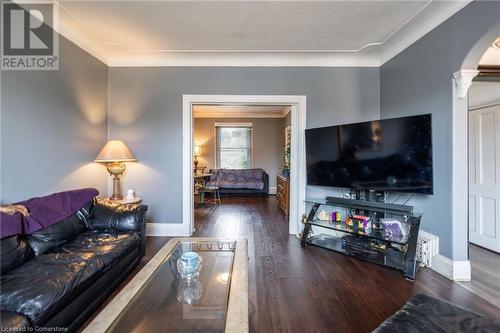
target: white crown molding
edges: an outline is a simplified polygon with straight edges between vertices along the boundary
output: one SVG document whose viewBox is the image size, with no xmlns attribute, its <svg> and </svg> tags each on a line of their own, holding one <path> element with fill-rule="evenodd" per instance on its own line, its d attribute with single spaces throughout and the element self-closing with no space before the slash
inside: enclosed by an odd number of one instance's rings
<svg viewBox="0 0 500 333">
<path fill-rule="evenodd" d="M 462 99 L 466 98 L 468 90 L 472 84 L 472 82 L 473 78 L 479 74 L 479 70 L 461 70 L 454 73 L 453 72 L 453 77 L 457 90 L 458 97 Z"/>
<path fill-rule="evenodd" d="M 424 36 L 473 1 L 474 0 L 460 0 L 456 1 L 432 1 L 429 6 L 424 7 L 423 9 L 403 26 L 390 38 L 386 41 L 381 49 L 379 58 L 381 66 Z"/>
<path fill-rule="evenodd" d="M 317 52 L 290 53 L 282 52 L 277 53 L 267 52 L 217 52 L 181 53 L 173 52 L 160 55 L 151 55 L 124 57 L 113 57 L 109 59 L 108 66 L 113 67 L 201 67 L 205 66 L 210 67 L 379 67 L 379 60 L 375 57 L 361 54 L 331 53 Z"/>
</svg>

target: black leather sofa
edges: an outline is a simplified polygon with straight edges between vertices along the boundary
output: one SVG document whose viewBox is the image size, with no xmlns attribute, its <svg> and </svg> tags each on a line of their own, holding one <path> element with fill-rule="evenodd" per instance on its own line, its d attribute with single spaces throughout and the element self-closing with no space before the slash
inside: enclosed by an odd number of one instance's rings
<svg viewBox="0 0 500 333">
<path fill-rule="evenodd" d="M 1 240 L 1 283 L 0 295 L 2 331 L 28 331 L 28 327 L 36 327 L 54 330 L 74 331 L 127 276 L 138 263 L 145 252 L 145 216 L 148 206 L 123 206 L 113 208 L 91 202 L 63 221 L 26 236 L 16 235 Z"/>
</svg>

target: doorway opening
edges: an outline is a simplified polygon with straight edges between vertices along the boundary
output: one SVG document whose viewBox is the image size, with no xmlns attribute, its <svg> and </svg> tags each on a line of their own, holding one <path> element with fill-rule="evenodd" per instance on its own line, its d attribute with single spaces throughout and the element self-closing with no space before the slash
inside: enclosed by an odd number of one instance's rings
<svg viewBox="0 0 500 333">
<path fill-rule="evenodd" d="M 306 96 L 242 95 L 183 95 L 183 222 L 189 235 L 202 226 L 204 218 L 215 211 L 220 205 L 229 204 L 236 198 L 258 196 L 265 196 L 279 204 L 282 197 L 277 195 L 283 189 L 279 187 L 279 178 L 285 178 L 288 185 L 288 207 L 282 210 L 285 220 L 289 220 L 288 229 L 290 234 L 298 235 L 300 231 L 300 216 L 304 213 L 305 179 L 305 145 L 304 140 L 306 109 Z"/>
<path fill-rule="evenodd" d="M 493 304 L 500 306 L 500 165 L 500 110 L 500 63 L 500 29 L 495 29 L 496 35 L 492 43 L 490 34 L 484 37 L 482 42 L 477 44 L 470 52 L 463 64 L 480 62 L 476 70 L 463 70 L 457 73 L 467 73 L 468 80 L 458 80 L 454 94 L 454 116 L 462 126 L 454 127 L 454 153 L 465 162 L 463 167 L 457 168 L 468 181 L 464 184 L 463 195 L 455 188 L 453 197 L 463 200 L 466 220 L 465 227 L 455 221 L 457 233 L 454 238 L 454 243 L 457 248 L 466 248 L 469 267 L 467 274 L 461 274 L 459 284 Z M 462 149 L 455 150 L 455 137 L 460 129 L 466 134 Z M 453 213 L 460 213 L 460 209 L 456 208 Z M 489 44 L 485 43 L 484 39 L 489 40 Z M 454 169 L 457 164 L 454 159 Z M 483 45 L 488 45 L 485 49 Z"/>
<path fill-rule="evenodd" d="M 469 149 L 469 242 L 468 246 L 471 269 L 471 281 L 462 283 L 462 285 L 495 305 L 500 307 L 500 162 L 498 158 L 500 154 L 500 76 L 490 76 L 486 78 L 479 76 L 472 84 L 468 91 Z"/>
<path fill-rule="evenodd" d="M 256 197 L 263 197 L 279 206 L 282 217 L 288 221 L 289 211 L 290 167 L 291 153 L 290 145 L 291 133 L 291 105 L 211 105 L 197 104 L 192 107 L 193 111 L 194 173 L 194 231 L 200 230 L 211 214 L 217 214 L 218 209 L 230 205 L 239 207 L 258 202 L 266 202 L 261 200 L 252 200 Z M 226 209 L 223 218 L 235 212 Z"/>
</svg>

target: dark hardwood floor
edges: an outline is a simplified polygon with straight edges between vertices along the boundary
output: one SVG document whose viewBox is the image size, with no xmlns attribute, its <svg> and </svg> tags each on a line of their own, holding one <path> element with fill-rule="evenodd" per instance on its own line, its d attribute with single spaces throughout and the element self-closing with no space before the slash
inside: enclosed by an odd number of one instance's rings
<svg viewBox="0 0 500 333">
<path fill-rule="evenodd" d="M 491 251 L 473 244 L 469 244 L 469 257 L 471 265 L 471 282 L 460 282 L 459 284 L 495 305 L 495 306 L 500 307 L 500 254 Z"/>
<path fill-rule="evenodd" d="M 420 269 L 415 282 L 405 280 L 398 271 L 350 258 L 333 252 L 315 247 L 301 247 L 299 239 L 288 234 L 288 224 L 276 206 L 275 197 L 263 197 L 223 198 L 221 205 L 196 210 L 196 236 L 235 238 L 247 238 L 249 246 L 249 305 L 250 327 L 253 332 L 370 332 L 384 320 L 398 310 L 413 294 L 424 293 L 450 301 L 462 307 L 500 320 L 500 309 L 455 283 L 428 269 Z M 165 237 L 148 237 L 146 255 L 131 277 L 169 240 Z"/>
</svg>

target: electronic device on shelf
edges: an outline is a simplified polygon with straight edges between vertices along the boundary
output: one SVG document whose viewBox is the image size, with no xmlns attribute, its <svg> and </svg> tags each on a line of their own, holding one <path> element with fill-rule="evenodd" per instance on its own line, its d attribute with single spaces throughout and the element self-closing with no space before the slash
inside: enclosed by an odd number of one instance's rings
<svg viewBox="0 0 500 333">
<path fill-rule="evenodd" d="M 371 190 L 382 192 L 391 191 L 433 194 L 433 175 L 431 114 L 380 120 L 311 129 L 307 129 L 305 134 L 306 144 L 307 179 L 308 185 L 314 185 Z"/>
</svg>

